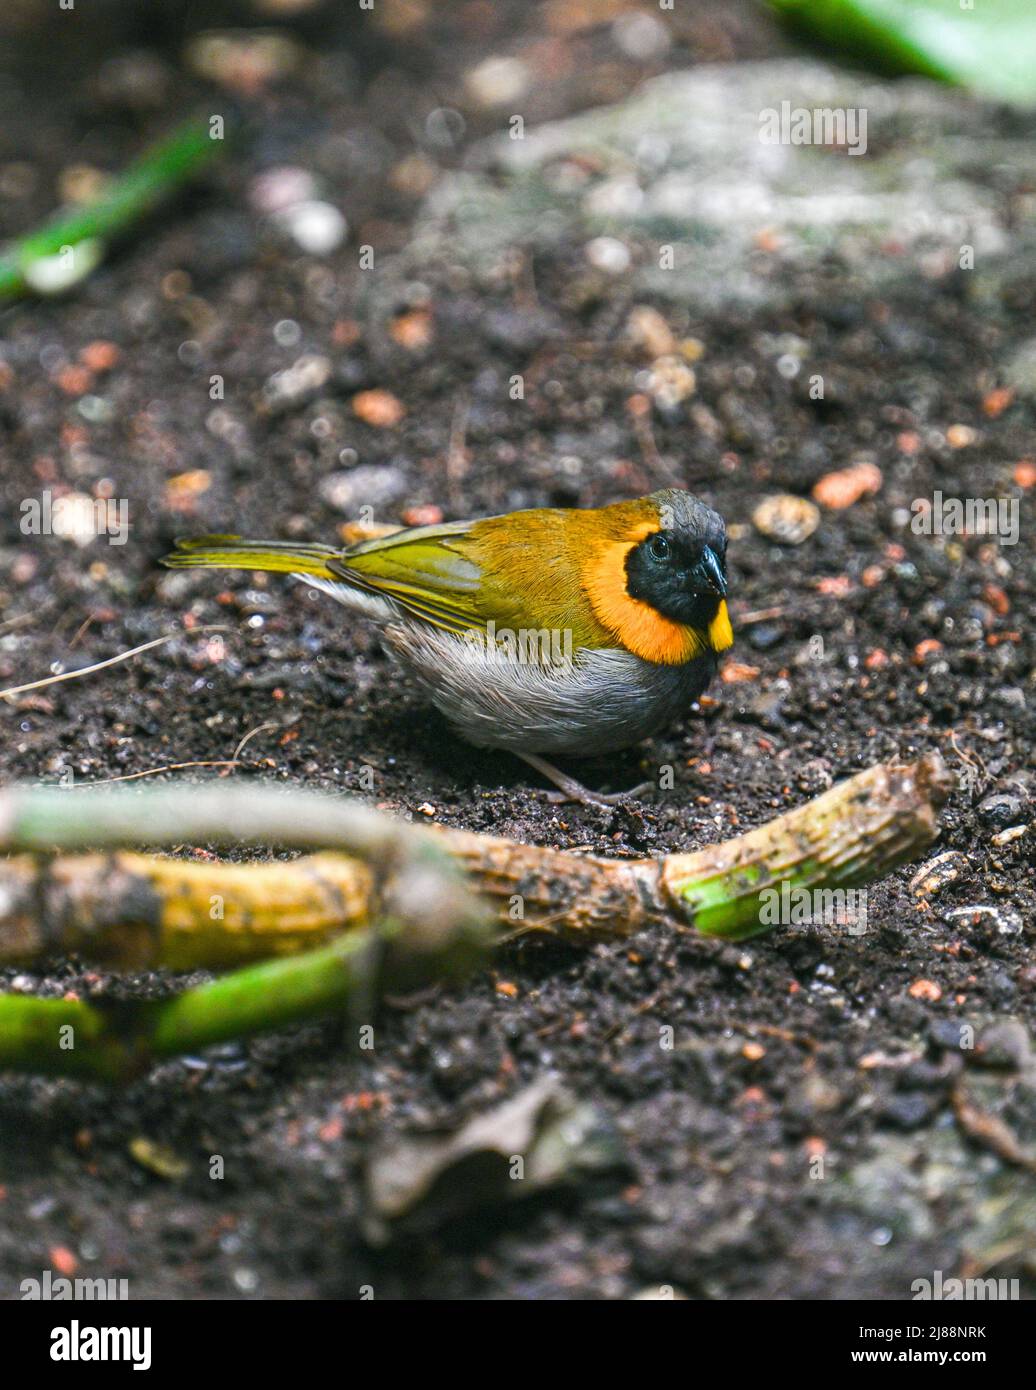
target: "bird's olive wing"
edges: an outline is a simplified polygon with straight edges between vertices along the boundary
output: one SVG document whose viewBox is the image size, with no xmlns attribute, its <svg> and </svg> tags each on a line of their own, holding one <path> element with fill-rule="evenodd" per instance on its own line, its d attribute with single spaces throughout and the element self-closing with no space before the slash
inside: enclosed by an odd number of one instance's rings
<svg viewBox="0 0 1036 1390">
<path fill-rule="evenodd" d="M 352 546 L 328 562 L 328 570 L 363 589 L 394 599 L 412 615 L 436 627 L 459 633 L 474 628 L 483 629 L 493 614 L 484 612 L 480 598 L 483 571 L 473 558 L 468 542 L 470 523 L 447 523 L 440 525 L 412 528 Z"/>
</svg>

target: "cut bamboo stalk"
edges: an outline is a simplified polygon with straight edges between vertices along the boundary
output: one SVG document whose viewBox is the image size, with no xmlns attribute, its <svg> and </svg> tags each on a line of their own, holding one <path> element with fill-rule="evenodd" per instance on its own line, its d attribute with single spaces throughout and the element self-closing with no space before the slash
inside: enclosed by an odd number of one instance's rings
<svg viewBox="0 0 1036 1390">
<path fill-rule="evenodd" d="M 201 862 L 122 852 L 107 854 L 43 857 L 19 855 L 0 863 L 0 964 L 28 964 L 71 954 L 118 969 L 225 970 L 253 961 L 290 955 L 369 923 L 376 892 L 375 876 L 362 860 L 330 853 L 286 861 L 235 864 L 211 860 Z"/>
<path fill-rule="evenodd" d="M 842 889 L 871 882 L 921 852 L 936 837 L 936 810 L 951 785 L 940 761 L 932 756 L 913 765 L 873 767 L 776 820 L 721 844 L 656 860 L 610 860 L 573 854 L 465 831 L 406 827 L 358 807 L 321 796 L 229 789 L 104 793 L 91 798 L 87 829 L 74 793 L 33 790 L 0 794 L 0 843 L 39 849 L 91 842 L 115 845 L 140 839 L 142 824 L 153 841 L 204 839 L 225 844 L 269 838 L 298 845 L 344 843 L 370 860 L 329 852 L 293 860 L 259 864 L 202 863 L 128 853 L 40 858 L 23 854 L 0 864 L 0 963 L 29 963 L 69 953 L 125 968 L 221 969 L 318 945 L 344 930 L 360 929 L 379 916 L 378 870 L 430 843 L 459 864 L 506 931 L 549 931 L 574 943 L 623 938 L 655 922 L 738 940 L 766 930 L 759 901 L 766 888 Z"/>
<path fill-rule="evenodd" d="M 656 921 L 735 940 L 767 929 L 760 912 L 761 893 L 780 884 L 806 889 L 863 884 L 924 850 L 936 834 L 936 811 L 953 784 L 940 759 L 934 754 L 912 765 L 871 768 L 785 816 L 720 845 L 655 861 L 614 861 L 582 857 L 457 830 L 417 830 L 330 798 L 231 788 L 107 792 L 84 800 L 71 793 L 28 788 L 0 793 L 0 844 L 19 851 L 0 877 L 0 960 L 67 947 L 71 941 L 133 961 L 215 966 L 250 950 L 277 951 L 335 932 L 332 942 L 296 955 L 240 969 L 168 1000 L 115 1003 L 0 995 L 0 1067 L 123 1082 L 160 1059 L 350 1006 L 370 1017 L 378 998 L 469 970 L 503 925 L 553 932 L 575 942 L 622 938 Z M 282 844 L 343 843 L 370 862 L 331 852 L 285 863 L 250 865 L 187 862 L 123 853 L 36 858 L 32 853 L 90 844 L 112 848 L 140 838 L 145 823 L 149 839 L 170 842 L 206 837 L 227 845 L 265 837 Z M 229 918 L 211 917 L 212 898 L 232 899 L 239 898 Z M 463 866 L 483 905 L 478 907 L 447 863 Z M 486 900 L 499 925 L 488 927 Z M 342 932 L 367 920 L 379 924 Z"/>
</svg>

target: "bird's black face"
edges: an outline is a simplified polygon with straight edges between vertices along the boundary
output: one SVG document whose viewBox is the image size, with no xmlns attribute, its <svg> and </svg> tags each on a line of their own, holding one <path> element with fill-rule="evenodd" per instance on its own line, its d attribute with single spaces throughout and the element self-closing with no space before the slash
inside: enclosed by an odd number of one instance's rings
<svg viewBox="0 0 1036 1390">
<path fill-rule="evenodd" d="M 647 603 L 664 617 L 702 631 L 708 628 L 727 593 L 726 562 L 727 541 L 725 532 L 719 531 L 702 539 L 672 530 L 662 530 L 652 534 L 630 551 L 626 561 L 627 591 L 631 597 Z"/>
</svg>

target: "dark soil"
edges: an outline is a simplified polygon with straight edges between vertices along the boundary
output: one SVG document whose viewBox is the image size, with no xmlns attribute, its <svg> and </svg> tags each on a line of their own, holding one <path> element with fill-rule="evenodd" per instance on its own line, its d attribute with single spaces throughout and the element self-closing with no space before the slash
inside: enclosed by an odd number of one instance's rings
<svg viewBox="0 0 1036 1390">
<path fill-rule="evenodd" d="M 700 846 L 764 821 L 872 762 L 940 750 L 954 770 L 976 767 L 946 808 L 938 847 L 969 856 L 961 878 L 920 904 L 906 868 L 872 890 L 863 940 L 773 935 L 742 947 L 653 933 L 586 953 L 542 942 L 513 945 L 469 985 L 383 1016 L 374 1057 L 347 1048 L 340 1023 L 312 1026 L 165 1066 L 115 1096 L 81 1084 L 5 1076 L 0 1086 L 0 1294 L 72 1254 L 82 1275 L 129 1278 L 132 1297 L 354 1298 L 369 1284 L 377 1297 L 620 1298 L 661 1283 L 701 1297 L 906 1298 L 912 1279 L 966 1265 L 973 1212 L 951 1198 L 933 1204 L 928 1229 L 897 1225 L 837 1184 L 903 1134 L 920 1154 L 953 1124 L 945 1024 L 1014 1016 L 1036 1025 L 1032 832 L 998 849 L 994 792 L 1018 799 L 1009 824 L 1033 821 L 1031 508 L 1018 547 L 919 537 L 894 519 L 889 495 L 1019 496 L 1011 471 L 1032 450 L 1032 408 L 983 411 L 1005 349 L 1031 335 L 1031 292 L 976 305 L 957 278 L 914 278 L 888 302 L 863 302 L 836 259 L 822 284 L 803 276 L 793 316 L 739 313 L 676 325 L 705 344 L 695 401 L 709 416 L 652 420 L 656 453 L 643 447 L 627 407 L 636 367 L 618 346 L 632 302 L 618 277 L 598 299 L 575 293 L 572 254 L 536 263 L 532 293 L 467 284 L 434 269 L 398 308 L 431 308 L 433 345 L 415 353 L 363 314 L 357 246 L 400 247 L 419 200 L 390 175 L 418 146 L 427 111 L 457 105 L 468 124 L 457 148 L 428 156 L 447 165 L 500 118 L 465 106 L 461 76 L 487 54 L 536 49 L 544 76 L 525 106 L 531 122 L 620 97 L 652 70 L 780 52 L 784 40 L 748 5 L 698 4 L 666 55 L 647 66 L 623 57 L 604 27 L 550 28 L 548 17 L 579 5 L 441 5 L 406 38 L 366 31 L 333 35 L 303 70 L 251 98 L 251 134 L 236 154 L 66 300 L 22 303 L 0 317 L 0 685 L 13 685 L 93 662 L 185 625 L 223 624 L 222 644 L 187 635 L 120 666 L 15 699 L 0 763 L 4 780 L 96 782 L 163 766 L 230 759 L 243 736 L 261 726 L 232 775 L 358 794 L 360 768 L 375 768 L 374 804 L 401 815 L 621 857 Z M 677 785 L 615 811 L 550 806 L 522 764 L 462 746 L 406 687 L 368 629 L 326 601 L 274 577 L 163 574 L 156 562 L 177 534 L 210 530 L 333 539 L 343 519 L 318 485 L 352 463 L 382 465 L 394 487 L 370 499 L 383 519 L 431 504 L 450 518 L 542 504 L 592 506 L 681 480 L 731 523 L 736 667 L 682 727 L 579 775 L 591 785 L 620 789 L 673 766 Z M 615 1122 L 629 1153 L 627 1180 L 468 1218 L 414 1245 L 372 1253 L 358 1232 L 360 1172 L 373 1139 L 428 1124 L 462 1122 L 550 1068 Z M 75 55 L 59 83 L 32 29 L 0 90 L 0 181 L 1 233 L 27 229 L 57 201 L 57 177 L 75 162 L 113 169 L 170 123 L 169 111 L 114 104 Z M 258 232 L 245 193 L 257 169 L 286 159 L 322 173 L 351 223 L 348 243 L 318 264 Z M 801 548 L 773 546 L 749 524 L 755 501 L 770 491 L 804 492 L 863 448 L 884 472 L 884 492 L 833 513 Z M 128 499 L 132 528 L 125 547 L 20 534 L 21 502 L 44 491 L 97 492 Z M 259 410 L 263 382 L 307 351 L 331 357 L 336 375 L 316 399 L 275 417 Z M 820 404 L 774 372 L 759 337 L 795 332 L 842 385 Z M 390 390 L 407 408 L 399 429 L 374 429 L 352 415 L 350 397 L 367 386 Z M 152 51 L 184 112 L 213 105 L 171 42 Z M 71 961 L 19 984 L 45 995 L 103 990 L 110 980 Z M 127 1150 L 137 1135 L 172 1146 L 190 1165 L 178 1184 L 144 1171 Z M 120 361 L 86 386 L 69 369 L 95 340 L 116 344 Z M 532 384 L 522 411 L 479 386 L 519 370 Z M 113 29 L 104 59 L 149 38 Z M 980 432 L 970 448 L 946 442 L 953 424 Z M 122 986 L 145 995 L 170 983 L 150 975 Z M 945 915 L 970 903 L 995 906 L 997 917 Z M 810 1157 L 825 1150 L 830 1181 L 811 1178 Z M 209 473 L 204 491 L 173 481 L 193 469 Z M 970 1164 L 1004 1167 L 966 1139 Z M 282 347 L 274 325 L 296 322 L 299 340 Z M 210 374 L 225 375 L 226 400 L 209 399 Z M 224 1156 L 225 1180 L 209 1180 L 212 1154 Z M 659 1049 L 660 1026 L 674 1027 L 675 1049 Z M 202 766 L 172 778 L 220 776 Z"/>
</svg>

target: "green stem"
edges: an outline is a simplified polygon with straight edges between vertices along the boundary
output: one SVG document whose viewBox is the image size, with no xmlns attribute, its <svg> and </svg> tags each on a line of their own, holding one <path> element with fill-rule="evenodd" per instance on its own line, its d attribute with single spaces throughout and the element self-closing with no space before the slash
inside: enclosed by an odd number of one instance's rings
<svg viewBox="0 0 1036 1390">
<path fill-rule="evenodd" d="M 799 912 L 848 905 L 849 899 L 814 899 L 808 909 L 801 893 L 844 891 L 878 880 L 930 844 L 938 832 L 936 812 L 951 790 L 953 781 L 938 755 L 929 755 L 910 765 L 877 765 L 836 786 L 809 803 L 735 839 L 690 854 L 672 855 L 662 862 L 662 884 L 672 909 L 700 933 L 740 940 L 781 925 L 792 926 L 805 917 L 789 917 L 789 908 L 797 904 Z M 852 935 L 866 929 L 866 912 L 859 918 L 859 900 L 854 898 L 852 909 L 858 916 L 845 925 Z"/>
<path fill-rule="evenodd" d="M 141 1062 L 136 1059 L 134 1047 L 126 1042 L 112 1024 L 112 1015 L 104 1008 L 79 1000 L 56 1000 L 4 994 L 0 999 L 0 1068 L 37 1074 L 58 1075 L 102 1081 L 126 1080 L 140 1070 Z"/>
<path fill-rule="evenodd" d="M 383 862 L 415 851 L 414 830 L 347 798 L 303 791 L 290 791 L 260 783 L 233 786 L 224 784 L 110 789 L 17 786 L 0 790 L 0 853 L 114 849 L 149 844 L 168 847 L 186 842 L 235 847 L 247 844 L 280 845 L 287 848 L 341 850 Z"/>
<path fill-rule="evenodd" d="M 429 949 L 413 951 L 400 924 L 342 936 L 322 948 L 282 960 L 247 967 L 163 1001 L 94 1002 L 40 999 L 18 995 L 0 995 L 0 1069 L 91 1079 L 111 1083 L 131 1081 L 157 1061 L 301 1021 L 314 1020 L 350 1006 L 356 1019 L 372 1020 L 377 997 L 402 985 L 411 988 L 454 976 L 479 960 L 480 941 L 463 922 L 454 934 L 441 933 Z"/>
<path fill-rule="evenodd" d="M 131 226 L 180 187 L 220 152 L 224 142 L 210 138 L 208 123 L 190 121 L 144 155 L 112 183 L 97 200 L 79 208 L 59 211 L 48 223 L 12 244 L 0 257 L 0 299 L 15 297 L 32 289 L 32 268 L 39 262 L 88 243 L 102 243 Z"/>
<path fill-rule="evenodd" d="M 362 964 L 375 939 L 373 932 L 363 932 L 341 937 L 328 946 L 292 958 L 250 966 L 183 993 L 163 1004 L 154 1017 L 150 1045 L 154 1057 L 167 1057 L 320 1016 L 340 1007 L 356 995 L 364 975 Z"/>
</svg>

